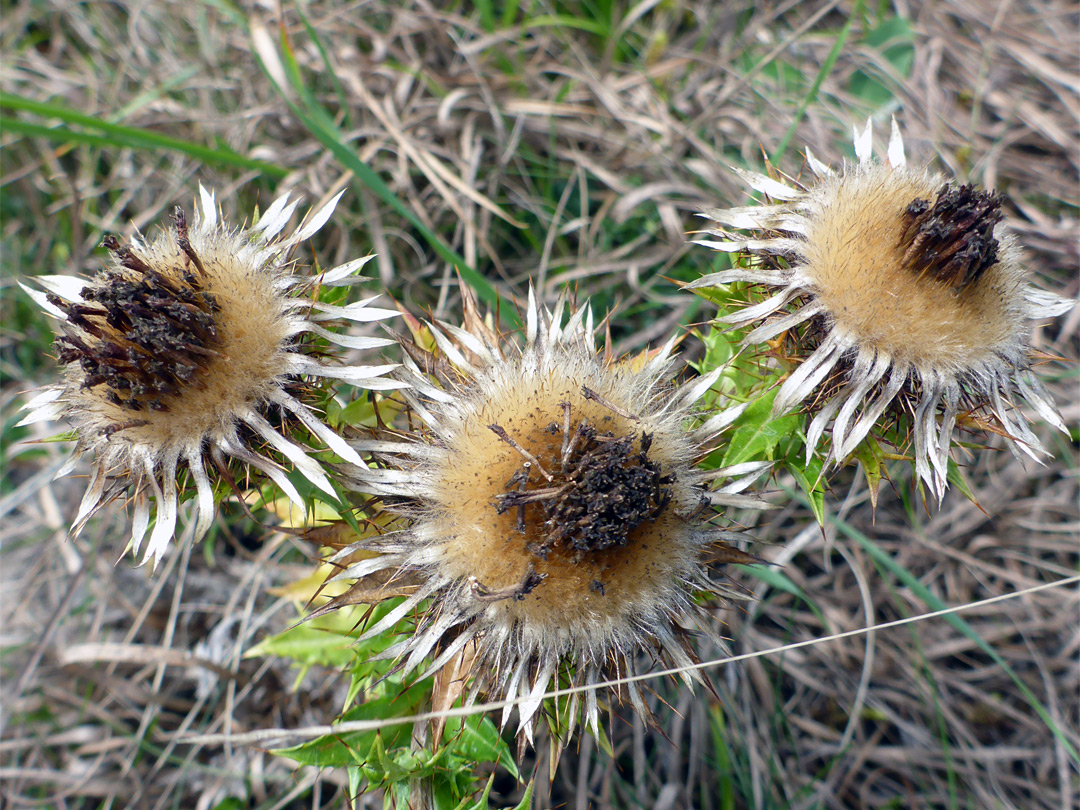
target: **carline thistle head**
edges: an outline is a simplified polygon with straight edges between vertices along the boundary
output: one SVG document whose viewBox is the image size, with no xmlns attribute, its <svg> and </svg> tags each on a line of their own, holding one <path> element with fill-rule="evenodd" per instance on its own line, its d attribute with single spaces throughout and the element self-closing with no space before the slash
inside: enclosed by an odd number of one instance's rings
<svg viewBox="0 0 1080 810">
<path fill-rule="evenodd" d="M 732 409 L 701 419 L 695 408 L 724 370 L 674 386 L 674 340 L 656 351 L 627 360 L 596 353 L 591 312 L 586 305 L 566 317 L 564 300 L 550 313 L 529 294 L 524 341 L 494 334 L 479 317 L 467 294 L 465 328 L 442 322 L 427 325 L 434 353 L 403 337 L 408 357 L 401 373 L 408 412 L 424 426 L 418 432 L 387 432 L 352 445 L 377 457 L 378 467 L 353 472 L 351 487 L 382 499 L 384 507 L 404 515 L 405 527 L 341 551 L 342 578 L 384 578 L 411 583 L 412 594 L 366 631 L 369 636 L 385 631 L 415 611 L 416 630 L 388 651 L 407 676 L 433 655 L 425 674 L 466 667 L 473 696 L 519 698 L 519 741 L 531 742 L 543 695 L 557 683 L 592 685 L 613 674 L 633 674 L 646 651 L 671 664 L 686 665 L 695 661 L 687 627 L 710 633 L 710 617 L 698 595 L 737 595 L 720 580 L 722 563 L 757 559 L 738 550 L 739 533 L 714 525 L 717 506 L 765 507 L 760 498 L 740 493 L 770 466 L 763 463 L 705 472 L 695 466 L 742 409 Z M 596 689 L 571 698 L 568 726 L 555 731 L 564 744 L 581 712 L 594 731 L 599 725 Z M 635 683 L 625 689 L 640 714 L 649 715 Z M 350 603 L 347 595 L 322 610 Z M 699 679 L 692 670 L 684 676 L 689 684 Z M 355 561 L 359 549 L 369 558 Z"/>
<path fill-rule="evenodd" d="M 285 474 L 284 461 L 329 495 L 335 492 L 321 465 L 280 424 L 300 426 L 345 460 L 362 463 L 360 457 L 306 405 L 307 379 L 329 379 L 378 390 L 401 385 L 384 377 L 393 365 L 356 366 L 336 364 L 304 334 L 350 349 L 369 350 L 392 342 L 386 339 L 348 336 L 326 328 L 337 323 L 379 321 L 398 313 L 370 306 L 373 298 L 342 306 L 321 303 L 313 293 L 319 288 L 354 284 L 364 258 L 313 276 L 296 271 L 289 257 L 294 247 L 316 233 L 330 218 L 341 194 L 312 214 L 292 235 L 282 235 L 298 204 L 283 197 L 275 201 L 252 228 L 234 228 L 221 221 L 213 195 L 200 188 L 200 204 L 191 223 L 178 207 L 173 225 L 150 242 L 138 237 L 127 245 L 108 235 L 102 244 L 111 252 L 111 264 L 89 281 L 69 276 L 44 276 L 33 279 L 44 291 L 23 287 L 62 327 L 56 342 L 57 359 L 65 368 L 63 381 L 42 390 L 26 404 L 23 424 L 63 417 L 73 424 L 77 438 L 75 453 L 63 472 L 69 471 L 82 456 L 93 457 L 91 477 L 73 525 L 76 534 L 99 508 L 130 489 L 135 503 L 131 547 L 139 554 L 153 513 L 156 519 L 144 557 L 158 562 L 173 537 L 184 487 L 194 484 L 197 519 L 194 536 L 207 532 L 215 513 L 212 471 L 236 489 L 228 459 L 269 476 L 302 510 L 305 502 Z"/>
<path fill-rule="evenodd" d="M 1047 454 L 1020 407 L 1026 403 L 1055 428 L 1065 429 L 1050 396 L 1031 369 L 1029 341 L 1033 320 L 1064 314 L 1075 303 L 1032 286 L 1021 251 L 1002 223 L 1001 196 L 907 165 L 902 138 L 894 120 L 885 162 L 873 158 L 871 125 L 855 135 L 856 164 L 834 170 L 805 153 L 814 182 L 788 184 L 751 172 L 734 170 L 753 189 L 767 196 L 766 204 L 705 212 L 717 226 L 697 243 L 733 255 L 736 268 L 705 276 L 689 285 L 692 290 L 743 281 L 772 293 L 767 299 L 721 317 L 721 323 L 754 327 L 744 340 L 748 345 L 786 338 L 785 351 L 797 364 L 775 396 L 774 412 L 779 415 L 807 402 L 813 415 L 806 435 L 808 457 L 826 434 L 831 440 L 826 454 L 836 465 L 845 461 L 887 414 L 913 422 L 907 444 L 919 478 L 940 499 L 947 488 L 948 460 L 958 418 L 969 430 L 981 427 L 1006 435 L 1011 447 L 1037 459 Z"/>
</svg>

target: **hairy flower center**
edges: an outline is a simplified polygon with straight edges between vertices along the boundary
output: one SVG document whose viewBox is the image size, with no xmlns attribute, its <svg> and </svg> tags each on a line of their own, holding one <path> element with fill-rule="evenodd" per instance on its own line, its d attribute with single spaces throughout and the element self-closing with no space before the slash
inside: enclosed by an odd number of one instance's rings
<svg viewBox="0 0 1080 810">
<path fill-rule="evenodd" d="M 904 252 L 903 261 L 919 276 L 928 273 L 957 290 L 965 288 L 975 282 L 997 261 L 998 243 L 993 234 L 995 225 L 1003 218 L 1000 195 L 977 189 L 969 184 L 957 188 L 947 184 L 940 189 L 935 201 L 917 198 L 908 205 L 903 214 L 904 225 L 899 245 Z"/>
<path fill-rule="evenodd" d="M 569 362 L 567 368 L 506 370 L 479 411 L 467 411 L 448 436 L 448 457 L 433 476 L 432 536 L 439 537 L 429 553 L 438 556 L 440 572 L 450 580 L 469 583 L 472 600 L 489 604 L 488 615 L 518 627 L 546 628 L 559 637 L 609 633 L 622 622 L 639 618 L 696 569 L 701 539 L 690 516 L 702 507 L 701 489 L 682 479 L 687 448 L 672 433 L 673 422 L 640 411 L 646 401 L 627 387 L 633 383 L 625 369 L 603 369 L 604 374 L 587 374 L 595 390 L 582 385 L 582 369 Z"/>
<path fill-rule="evenodd" d="M 648 456 L 653 437 L 643 432 L 638 440 L 633 435 L 620 437 L 611 432 L 600 432 L 584 418 L 572 425 L 570 403 L 563 403 L 563 424 L 554 422 L 545 429 L 554 436 L 562 432 L 561 446 L 546 459 L 537 459 L 498 425 L 490 425 L 491 430 L 522 454 L 523 466 L 507 481 L 505 494 L 499 495 L 493 505 L 498 514 L 517 509 L 517 531 L 525 535 L 530 523 L 538 529 L 527 544 L 528 552 L 545 561 L 553 549 L 558 548 L 570 553 L 571 560 L 580 561 L 586 554 L 621 548 L 627 545 L 630 533 L 645 521 L 654 520 L 663 512 L 672 497 L 666 486 L 674 481 L 673 477 L 663 475 L 660 464 Z M 528 522 L 526 513 L 529 509 L 541 511 Z M 599 397 L 593 392 L 586 390 L 586 396 Z"/>
<path fill-rule="evenodd" d="M 111 236 L 105 238 L 104 245 L 116 255 L 120 263 L 131 274 L 108 274 L 101 283 L 82 289 L 83 303 L 68 303 L 52 295 L 49 300 L 64 311 L 70 324 L 82 332 L 69 331 L 57 339 L 58 361 L 65 364 L 78 362 L 84 372 L 83 389 L 106 385 L 105 398 L 127 410 L 169 411 L 169 402 L 200 377 L 221 343 L 213 317 L 219 308 L 213 296 L 203 290 L 204 267 L 189 242 L 183 212 L 177 208 L 176 223 L 179 244 L 186 256 L 188 267 L 180 278 L 156 270 Z"/>
</svg>

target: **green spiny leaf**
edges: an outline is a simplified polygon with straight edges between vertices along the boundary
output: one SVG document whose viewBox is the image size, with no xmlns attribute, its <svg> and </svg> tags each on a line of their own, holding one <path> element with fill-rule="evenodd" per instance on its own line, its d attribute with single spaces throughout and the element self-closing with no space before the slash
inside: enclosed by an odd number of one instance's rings
<svg viewBox="0 0 1080 810">
<path fill-rule="evenodd" d="M 755 460 L 774 460 L 777 445 L 798 430 L 802 417 L 798 413 L 780 417 L 773 417 L 772 406 L 779 389 L 774 388 L 755 399 L 736 422 L 737 427 L 731 438 L 721 466 L 727 466 Z"/>
<path fill-rule="evenodd" d="M 807 497 L 815 518 L 820 526 L 824 525 L 824 517 L 825 477 L 823 473 L 823 461 L 819 456 L 813 455 L 807 463 L 803 455 L 804 445 L 800 442 L 793 442 L 794 452 L 789 451 L 784 466 L 794 477 L 799 486 Z"/>
</svg>

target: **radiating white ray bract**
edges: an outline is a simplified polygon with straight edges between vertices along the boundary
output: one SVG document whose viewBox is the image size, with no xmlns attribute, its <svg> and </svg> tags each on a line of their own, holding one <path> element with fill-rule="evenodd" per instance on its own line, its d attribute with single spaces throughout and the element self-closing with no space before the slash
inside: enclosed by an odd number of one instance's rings
<svg viewBox="0 0 1080 810">
<path fill-rule="evenodd" d="M 344 349 L 369 350 L 392 343 L 387 339 L 351 336 L 325 327 L 336 323 L 381 321 L 399 313 L 373 306 L 373 297 L 338 307 L 314 300 L 319 287 L 352 285 L 369 256 L 312 276 L 296 267 L 290 256 L 296 246 L 316 233 L 330 219 L 341 195 L 309 214 L 293 234 L 285 231 L 298 203 L 284 196 L 273 202 L 252 227 L 238 228 L 223 222 L 213 195 L 201 187 L 191 226 L 178 208 L 176 224 L 151 241 L 138 237 L 128 246 L 107 238 L 112 255 L 111 265 L 89 281 L 67 276 L 45 276 L 32 279 L 41 289 L 23 287 L 49 314 L 63 320 L 56 350 L 65 368 L 63 380 L 40 391 L 25 404 L 22 424 L 64 418 L 74 426 L 77 442 L 69 471 L 80 456 L 93 457 L 91 477 L 72 527 L 76 534 L 102 505 L 131 488 L 135 498 L 131 549 L 156 564 L 167 549 L 180 517 L 178 480 L 195 486 L 196 539 L 208 531 L 215 513 L 213 479 L 233 459 L 270 477 L 301 510 L 306 505 L 280 464 L 262 451 L 269 448 L 319 489 L 334 494 L 327 475 L 305 447 L 274 425 L 282 419 L 299 422 L 322 444 L 352 464 L 362 460 L 300 397 L 303 377 L 325 378 L 379 391 L 403 385 L 385 376 L 395 365 L 346 365 L 313 350 L 305 332 Z M 146 542 L 152 512 L 155 524 Z"/>
<path fill-rule="evenodd" d="M 676 665 L 694 660 L 687 629 L 710 633 L 709 613 L 695 599 L 695 594 L 737 595 L 721 582 L 715 563 L 754 559 L 726 543 L 739 535 L 715 526 L 712 505 L 767 506 L 757 497 L 738 493 L 770 467 L 766 462 L 706 473 L 694 465 L 742 410 L 735 407 L 704 420 L 697 414 L 702 399 L 723 373 L 723 368 L 678 387 L 673 384 L 675 339 L 651 354 L 616 361 L 596 352 L 593 316 L 587 305 L 568 313 L 563 300 L 550 312 L 529 293 L 524 341 L 496 336 L 475 317 L 471 329 L 440 322 L 428 325 L 442 362 L 424 369 L 407 359 L 398 376 L 410 385 L 403 393 L 420 431 L 352 443 L 355 449 L 376 455 L 380 469 L 357 469 L 348 483 L 408 517 L 405 529 L 346 548 L 336 559 L 343 562 L 360 548 L 380 554 L 351 564 L 340 573 L 345 579 L 379 575 L 418 583 L 416 592 L 366 633 L 381 633 L 414 611 L 420 611 L 416 630 L 385 654 L 398 659 L 405 673 L 434 673 L 454 660 L 471 659 L 472 696 L 519 697 L 519 741 L 531 744 L 543 694 L 558 676 L 574 684 L 593 685 L 613 674 L 634 674 L 645 651 Z M 583 706 L 574 695 L 565 742 L 582 713 L 587 726 L 599 730 L 597 696 L 587 692 Z M 590 493 L 572 521 L 560 510 L 580 485 Z M 648 713 L 635 683 L 625 692 L 638 712 Z M 615 464 L 606 453 L 621 440 L 630 451 Z M 597 527 L 614 514 L 616 529 L 611 542 Z M 632 488 L 651 475 L 655 491 Z M 589 465 L 604 469 L 583 485 Z"/>
<path fill-rule="evenodd" d="M 1000 198 L 907 164 L 902 136 L 894 120 L 884 163 L 873 157 L 871 123 L 854 137 L 857 162 L 834 171 L 806 151 L 812 182 L 790 185 L 748 171 L 734 170 L 751 188 L 769 197 L 765 204 L 703 212 L 717 226 L 696 243 L 740 257 L 737 268 L 704 276 L 688 286 L 695 289 L 746 281 L 774 291 L 769 299 L 719 319 L 736 327 L 754 326 L 745 342 L 760 343 L 809 324 L 820 337 L 779 389 L 773 410 L 778 414 L 794 409 L 827 389 L 834 392 L 814 412 L 807 434 L 807 457 L 829 434 L 828 458 L 838 465 L 851 455 L 889 409 L 909 408 L 914 418 L 910 442 L 916 473 L 940 501 L 947 487 L 947 467 L 955 426 L 960 416 L 971 411 L 991 418 L 1009 438 L 1010 447 L 1037 459 L 1047 454 L 1020 408 L 1025 402 L 1050 424 L 1065 430 L 1050 396 L 1031 369 L 1028 344 L 1033 322 L 1065 313 L 1074 302 L 1032 287 L 1021 251 L 1001 223 Z"/>
</svg>

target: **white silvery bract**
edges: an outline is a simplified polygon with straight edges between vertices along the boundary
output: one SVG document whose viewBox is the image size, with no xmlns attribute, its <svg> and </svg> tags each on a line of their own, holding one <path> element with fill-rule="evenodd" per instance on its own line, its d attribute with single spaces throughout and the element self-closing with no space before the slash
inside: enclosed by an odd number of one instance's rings
<svg viewBox="0 0 1080 810">
<path fill-rule="evenodd" d="M 839 465 L 853 452 L 887 411 L 913 413 L 911 441 L 917 475 L 940 500 L 947 488 L 947 465 L 957 418 L 967 413 L 966 427 L 981 423 L 1008 436 L 1011 446 L 1037 459 L 1046 453 L 1019 407 L 1025 402 L 1054 427 L 1065 429 L 1051 398 L 1031 369 L 1028 344 L 1033 320 L 1061 315 L 1075 303 L 1032 286 L 1022 253 L 1002 223 L 1001 197 L 907 164 L 902 137 L 894 120 L 885 161 L 873 158 L 871 125 L 854 135 L 857 163 L 836 171 L 805 153 L 813 181 L 787 184 L 759 174 L 734 169 L 749 186 L 769 198 L 765 204 L 704 212 L 717 226 L 701 244 L 736 256 L 736 268 L 703 277 L 689 286 L 698 289 L 742 281 L 774 290 L 771 297 L 719 319 L 734 326 L 756 326 L 745 339 L 749 345 L 799 333 L 797 353 L 812 348 L 781 386 L 773 406 L 777 415 L 808 401 L 815 412 L 806 435 L 808 458 L 831 425 L 830 458 Z"/>
<path fill-rule="evenodd" d="M 742 491 L 770 466 L 762 462 L 706 472 L 695 467 L 742 410 L 736 407 L 701 419 L 696 411 L 724 368 L 675 387 L 674 339 L 658 351 L 623 360 L 596 353 L 591 312 L 586 305 L 566 318 L 563 300 L 552 313 L 538 304 L 530 290 L 523 342 L 497 334 L 478 316 L 466 290 L 465 328 L 439 322 L 428 326 L 436 350 L 433 356 L 402 338 L 409 355 L 400 374 L 408 409 L 422 428 L 409 433 L 390 431 L 352 446 L 375 455 L 381 468 L 355 471 L 351 486 L 382 499 L 386 509 L 405 515 L 407 528 L 360 542 L 338 554 L 342 577 L 413 583 L 413 593 L 366 631 L 369 636 L 386 631 L 418 610 L 416 630 L 385 653 L 398 659 L 404 674 L 464 671 L 473 677 L 470 696 L 519 700 L 519 741 L 531 743 L 543 695 L 559 681 L 588 686 L 612 676 L 633 675 L 644 652 L 676 666 L 695 661 L 687 629 L 709 632 L 710 613 L 695 599 L 696 594 L 735 595 L 718 580 L 723 562 L 756 560 L 726 543 L 740 536 L 715 525 L 715 506 L 764 507 L 763 501 Z M 572 697 L 566 739 L 582 711 L 589 727 L 599 729 L 596 689 Z M 636 683 L 625 690 L 637 712 L 648 714 Z M 683 676 L 691 684 L 700 677 L 692 670 Z M 355 562 L 361 548 L 369 558 Z"/>
<path fill-rule="evenodd" d="M 229 459 L 268 475 L 302 511 L 306 505 L 279 462 L 259 452 L 265 447 L 304 475 L 313 485 L 332 495 L 334 491 L 321 465 L 281 425 L 302 426 L 320 443 L 350 463 L 362 460 L 300 397 L 306 379 L 322 378 L 375 390 L 401 387 L 384 376 L 394 365 L 342 365 L 318 351 L 306 333 L 346 349 L 365 350 L 384 346 L 391 340 L 344 335 L 325 327 L 347 321 L 372 323 L 398 314 L 372 305 L 373 297 L 339 307 L 316 300 L 318 288 L 352 285 L 369 256 L 311 276 L 295 267 L 289 254 L 329 221 L 341 194 L 310 214 L 295 233 L 285 232 L 298 204 L 279 197 L 251 228 L 236 228 L 222 221 L 213 195 L 200 187 L 200 202 L 190 225 L 178 207 L 174 225 L 151 240 L 137 238 L 128 246 L 109 236 L 104 243 L 112 254 L 109 266 L 89 281 L 71 276 L 46 276 L 33 279 L 44 291 L 23 287 L 62 327 L 56 345 L 59 361 L 66 366 L 62 382 L 43 389 L 26 404 L 24 424 L 63 417 L 75 427 L 76 452 L 60 474 L 70 471 L 81 456 L 92 456 L 92 473 L 72 529 L 77 533 L 100 507 L 131 488 L 135 496 L 131 548 L 157 564 L 175 533 L 182 482 L 195 486 L 196 539 L 206 533 L 214 517 L 213 471 L 232 484 Z M 152 511 L 157 519 L 143 550 Z"/>
</svg>

